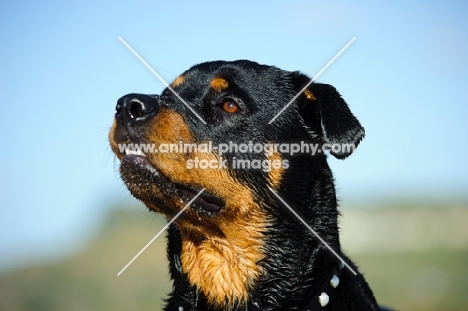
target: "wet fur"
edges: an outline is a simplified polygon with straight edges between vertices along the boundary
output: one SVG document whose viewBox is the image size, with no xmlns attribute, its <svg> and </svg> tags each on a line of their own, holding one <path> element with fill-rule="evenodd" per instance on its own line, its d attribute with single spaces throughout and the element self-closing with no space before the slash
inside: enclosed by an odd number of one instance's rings
<svg viewBox="0 0 468 311">
<path fill-rule="evenodd" d="M 148 155 L 148 159 L 158 172 L 172 183 L 192 186 L 197 189 L 203 188 L 226 202 L 219 213 L 205 214 L 189 209 L 169 227 L 167 252 L 173 287 L 164 311 L 195 310 L 219 311 L 232 310 L 300 310 L 337 262 L 335 256 L 279 202 L 269 189 L 273 189 L 309 223 L 311 227 L 357 271 L 357 267 L 340 251 L 337 203 L 333 177 L 324 154 L 291 156 L 277 153 L 270 156 L 275 159 L 288 161 L 288 169 L 274 169 L 270 171 L 233 169 L 198 171 L 185 169 L 183 162 L 195 156 L 217 158 L 217 153 L 205 155 Z M 310 78 L 298 72 L 290 72 L 248 61 L 243 60 L 232 62 L 217 61 L 196 65 L 177 78 L 171 86 L 207 122 L 206 126 L 166 88 L 158 99 L 161 111 L 145 124 L 131 129 L 116 120 L 110 134 L 111 147 L 120 160 L 125 158 L 116 145 L 123 142 L 147 143 L 212 141 L 214 145 L 231 141 L 239 143 L 282 143 L 304 141 L 311 143 L 353 143 L 357 146 L 364 136 L 364 130 L 334 87 L 325 84 L 313 83 L 272 124 L 268 124 L 272 117 L 309 82 Z M 159 180 L 140 172 L 133 167 L 123 165 L 122 176 L 133 195 L 144 202 L 150 209 L 172 218 L 185 203 L 177 199 L 178 191 L 165 188 Z M 343 269 L 339 287 L 325 310 L 380 310 L 368 285 L 361 274 L 355 276 L 347 269 Z M 241 109 L 238 113 L 228 114 L 218 108 L 225 98 L 235 100 Z M 266 160 L 265 154 L 226 154 L 229 164 L 234 158 Z M 332 153 L 336 158 L 345 159 L 350 153 Z"/>
</svg>

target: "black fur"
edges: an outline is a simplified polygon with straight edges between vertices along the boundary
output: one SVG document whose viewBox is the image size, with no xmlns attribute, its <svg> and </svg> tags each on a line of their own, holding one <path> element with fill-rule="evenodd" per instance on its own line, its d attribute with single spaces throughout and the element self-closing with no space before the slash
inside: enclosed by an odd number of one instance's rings
<svg viewBox="0 0 468 311">
<path fill-rule="evenodd" d="M 271 124 L 267 124 L 311 79 L 300 72 L 290 72 L 244 60 L 231 62 L 217 61 L 196 65 L 184 73 L 185 81 L 176 88 L 177 92 L 208 124 L 203 124 L 168 88 L 159 96 L 153 96 L 159 106 L 180 112 L 196 141 L 212 141 L 214 145 L 231 141 L 239 143 L 251 141 L 255 143 L 286 143 L 303 141 L 320 144 L 339 144 L 348 143 L 357 146 L 364 136 L 364 129 L 333 86 L 313 82 L 308 89 L 312 97 L 302 94 Z M 196 310 L 218 311 L 223 310 L 301 310 L 310 298 L 310 293 L 318 291 L 326 276 L 339 264 L 339 260 L 304 226 L 278 200 L 268 188 L 268 173 L 261 170 L 240 170 L 229 167 L 229 173 L 236 182 L 249 185 L 256 201 L 268 215 L 271 221 L 266 231 L 263 251 L 266 257 L 258 263 L 262 268 L 262 274 L 249 291 L 249 299 L 245 304 L 229 305 L 217 308 L 208 304 L 204 296 L 188 280 L 182 271 L 180 262 L 181 246 L 181 235 L 178 225 L 172 224 L 169 229 L 168 240 L 168 256 L 171 276 L 174 281 L 173 291 L 167 301 L 165 311 Z M 324 153 L 313 155 L 284 155 L 290 166 L 284 170 L 277 192 L 339 255 L 357 271 L 357 267 L 340 251 L 337 203 L 333 177 Z M 361 274 L 353 275 L 347 268 L 343 268 L 340 277 L 340 283 L 329 303 L 323 310 L 380 310 L 371 290 Z M 220 92 L 214 92 L 209 86 L 209 81 L 216 77 L 221 77 L 229 83 L 229 88 Z M 234 100 L 240 109 L 237 113 L 227 114 L 218 107 L 225 99 Z M 119 123 L 115 137 L 127 137 L 139 131 Z M 265 154 L 226 154 L 230 164 L 233 157 L 265 160 Z M 351 152 L 330 152 L 336 157 L 342 159 L 349 156 Z M 133 141 L 137 142 L 140 136 L 134 135 Z"/>
</svg>

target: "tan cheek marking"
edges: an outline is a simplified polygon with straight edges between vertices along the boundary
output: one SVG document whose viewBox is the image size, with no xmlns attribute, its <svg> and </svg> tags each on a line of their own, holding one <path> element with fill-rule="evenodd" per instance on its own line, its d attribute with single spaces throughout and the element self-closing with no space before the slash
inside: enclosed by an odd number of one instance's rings
<svg viewBox="0 0 468 311">
<path fill-rule="evenodd" d="M 268 180 L 270 184 L 270 185 L 274 190 L 278 190 L 279 186 L 281 183 L 285 169 L 284 165 L 286 160 L 285 161 L 279 152 L 276 152 L 271 154 L 268 158 L 270 162 L 271 168 L 270 172 L 268 174 Z"/>
<path fill-rule="evenodd" d="M 162 109 L 149 125 L 147 140 L 149 144 L 155 144 L 158 149 L 161 144 L 175 144 L 179 145 L 180 142 L 187 143 L 193 143 L 193 139 L 189 129 L 181 115 L 174 111 L 165 109 Z M 147 154 L 148 159 L 153 163 L 162 171 L 164 175 L 170 177 L 173 182 L 182 182 L 189 183 L 192 179 L 189 171 L 187 168 L 187 160 L 191 158 L 191 155 L 177 152 L 167 153 L 158 152 L 158 153 Z"/>
<path fill-rule="evenodd" d="M 149 138 L 150 142 L 158 143 L 177 143 L 181 141 L 189 143 L 193 141 L 190 131 L 183 118 L 180 114 L 171 110 L 162 109 L 150 124 L 149 133 Z"/>
<path fill-rule="evenodd" d="M 225 79 L 221 78 L 217 77 L 219 78 L 215 78 L 211 81 L 210 86 L 218 93 L 228 88 L 229 86 L 229 84 Z"/>
<path fill-rule="evenodd" d="M 225 170 L 216 168 L 198 169 L 187 169 L 187 161 L 197 158 L 200 160 L 219 161 L 219 157 L 215 154 L 204 152 L 194 152 L 189 154 L 180 152 L 175 153 L 152 153 L 147 155 L 151 162 L 155 164 L 162 172 L 166 176 L 170 177 L 173 182 L 192 184 L 215 191 L 218 196 L 225 199 L 227 203 L 237 204 L 242 212 L 246 210 L 248 203 L 245 198 L 251 198 L 250 189 L 240 184 L 232 178 L 230 174 Z M 150 125 L 147 138 L 148 143 L 153 143 L 159 146 L 161 143 L 170 144 L 178 144 L 182 141 L 184 143 L 194 143 L 191 133 L 181 115 L 173 111 L 163 109 Z"/>
<path fill-rule="evenodd" d="M 305 97 L 309 100 L 316 100 L 316 98 L 314 94 L 309 90 L 306 89 L 304 92 Z"/>
<path fill-rule="evenodd" d="M 185 77 L 184 76 L 180 76 L 178 77 L 172 82 L 171 87 L 173 88 L 177 87 L 182 84 L 185 80 Z"/>
</svg>

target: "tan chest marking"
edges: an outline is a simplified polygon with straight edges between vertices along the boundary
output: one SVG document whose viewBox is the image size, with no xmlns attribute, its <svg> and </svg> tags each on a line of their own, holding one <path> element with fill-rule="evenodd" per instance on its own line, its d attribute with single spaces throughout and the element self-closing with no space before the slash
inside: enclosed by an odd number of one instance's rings
<svg viewBox="0 0 468 311">
<path fill-rule="evenodd" d="M 196 244 L 189 239 L 183 239 L 181 261 L 184 273 L 187 273 L 190 283 L 198 287 L 207 298 L 210 304 L 221 305 L 225 303 L 232 304 L 239 302 L 245 302 L 248 298 L 248 291 L 263 271 L 257 263 L 265 257 L 262 250 L 264 235 L 265 219 L 259 215 L 248 215 L 256 219 L 243 218 L 234 222 L 219 226 L 227 238 L 210 237 Z"/>
</svg>

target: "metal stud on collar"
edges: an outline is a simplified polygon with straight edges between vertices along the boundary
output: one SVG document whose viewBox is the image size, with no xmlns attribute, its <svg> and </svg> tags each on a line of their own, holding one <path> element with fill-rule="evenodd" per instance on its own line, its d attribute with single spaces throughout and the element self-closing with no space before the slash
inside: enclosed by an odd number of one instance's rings
<svg viewBox="0 0 468 311">
<path fill-rule="evenodd" d="M 322 292 L 320 296 L 318 298 L 319 302 L 321 306 L 321 307 L 325 307 L 329 302 L 329 296 L 324 292 Z"/>
<path fill-rule="evenodd" d="M 333 275 L 331 281 L 330 279 L 330 284 L 333 288 L 337 288 L 337 285 L 338 287 L 340 281 L 338 277 L 339 276 Z"/>
</svg>

